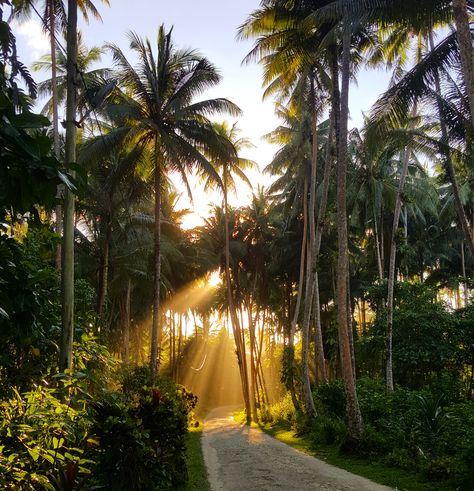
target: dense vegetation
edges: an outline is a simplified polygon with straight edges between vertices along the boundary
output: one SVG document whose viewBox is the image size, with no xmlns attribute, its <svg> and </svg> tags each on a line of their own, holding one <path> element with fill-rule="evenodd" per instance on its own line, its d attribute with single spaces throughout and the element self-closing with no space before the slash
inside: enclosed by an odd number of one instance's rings
<svg viewBox="0 0 474 491">
<path fill-rule="evenodd" d="M 318 445 L 332 445 L 344 452 L 420 475 L 440 488 L 469 489 L 474 479 L 474 309 L 472 301 L 474 266 L 474 196 L 472 190 L 472 142 L 474 131 L 474 71 L 470 22 L 474 7 L 464 0 L 424 0 L 407 5 L 403 0 L 263 1 L 239 29 L 239 36 L 257 40 L 246 61 L 258 61 L 264 69 L 264 96 L 273 98 L 281 125 L 265 137 L 280 147 L 265 172 L 273 178 L 270 187 L 255 189 L 250 204 L 232 208 L 227 198 L 242 185 L 251 186 L 255 163 L 238 155 L 251 144 L 235 124 L 214 121 L 220 117 L 238 117 L 241 110 L 225 98 L 204 99 L 203 92 L 221 81 L 216 67 L 198 52 L 175 47 L 171 28 L 159 27 L 155 45 L 134 33 L 127 34 L 136 65 L 115 45 L 88 48 L 76 30 L 76 12 L 101 19 L 92 2 L 46 0 L 42 2 L 0 0 L 0 443 L 0 487 L 6 489 L 176 489 L 185 485 L 186 434 L 199 396 L 202 413 L 216 404 L 243 402 L 247 421 L 286 424 Z M 32 68 L 50 71 L 52 77 L 38 84 L 18 58 L 11 18 L 39 14 L 53 50 Z M 191 172 L 208 188 L 219 189 L 223 196 L 203 225 L 187 231 L 181 225 L 187 211 L 176 209 L 177 193 L 168 177 L 174 171 L 187 186 Z M 367 112 L 364 127 L 349 129 L 350 81 L 375 65 L 392 71 L 390 87 Z M 114 67 L 96 68 L 105 49 L 112 55 Z M 59 130 L 63 111 L 66 131 Z M 38 115 L 39 97 L 45 105 Z"/>
</svg>

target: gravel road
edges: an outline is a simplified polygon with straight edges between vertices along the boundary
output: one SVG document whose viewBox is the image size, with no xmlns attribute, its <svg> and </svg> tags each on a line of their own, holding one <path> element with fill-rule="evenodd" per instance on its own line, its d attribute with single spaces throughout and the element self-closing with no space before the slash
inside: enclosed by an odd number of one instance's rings
<svg viewBox="0 0 474 491">
<path fill-rule="evenodd" d="M 210 412 L 205 421 L 202 446 L 212 491 L 309 490 L 354 491 L 390 491 L 390 488 L 372 482 L 298 451 L 283 443 L 267 435 L 258 429 L 238 424 L 233 420 L 232 413 L 235 407 L 221 407 Z"/>
</svg>

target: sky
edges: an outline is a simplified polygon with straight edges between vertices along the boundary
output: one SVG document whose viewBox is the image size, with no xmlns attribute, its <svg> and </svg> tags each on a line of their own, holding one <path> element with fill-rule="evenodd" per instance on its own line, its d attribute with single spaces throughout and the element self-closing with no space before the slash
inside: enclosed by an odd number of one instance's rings
<svg viewBox="0 0 474 491">
<path fill-rule="evenodd" d="M 244 22 L 251 12 L 259 7 L 259 0 L 243 0 L 230 2 L 219 0 L 175 0 L 171 1 L 153 0 L 110 0 L 110 8 L 100 4 L 100 0 L 93 0 L 102 15 L 103 24 L 91 19 L 89 26 L 80 18 L 79 24 L 87 47 L 100 46 L 107 42 L 116 43 L 126 54 L 128 50 L 127 32 L 133 30 L 143 37 L 149 37 L 153 45 L 159 25 L 164 24 L 168 28 L 173 27 L 173 37 L 176 47 L 196 49 L 217 66 L 223 78 L 219 86 L 205 94 L 204 98 L 227 97 L 244 111 L 238 122 L 242 137 L 247 137 L 253 142 L 254 148 L 244 150 L 241 156 L 254 160 L 261 170 L 269 164 L 277 148 L 264 141 L 261 137 L 276 128 L 279 123 L 275 115 L 272 100 L 262 101 L 262 69 L 255 63 L 242 65 L 242 60 L 252 47 L 252 41 L 236 41 L 237 28 Z M 362 111 L 367 111 L 388 85 L 388 73 L 373 70 L 360 72 L 357 86 L 351 86 L 350 109 L 352 126 L 362 126 Z M 49 52 L 49 40 L 42 34 L 39 19 L 33 19 L 15 28 L 20 59 L 28 66 L 43 54 Z M 190 203 L 184 192 L 179 206 L 193 209 L 193 213 L 185 221 L 184 226 L 193 226 L 199 222 L 199 217 L 208 215 L 208 201 L 220 203 L 221 199 L 217 193 L 206 195 L 198 185 L 194 192 L 194 202 Z M 239 185 L 236 196 L 230 198 L 230 203 L 235 206 L 247 204 L 251 198 L 251 190 Z M 250 177 L 253 185 L 269 185 L 269 176 L 255 172 Z M 104 56 L 101 66 L 111 66 L 111 58 Z M 35 74 L 38 81 L 46 75 Z"/>
</svg>

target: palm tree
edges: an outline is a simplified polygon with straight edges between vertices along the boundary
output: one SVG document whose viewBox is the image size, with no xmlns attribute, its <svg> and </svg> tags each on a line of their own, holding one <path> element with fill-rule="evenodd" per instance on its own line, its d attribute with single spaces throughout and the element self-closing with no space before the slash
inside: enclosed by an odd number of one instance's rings
<svg viewBox="0 0 474 491">
<path fill-rule="evenodd" d="M 215 132 L 232 145 L 234 152 L 220 158 L 212 158 L 212 163 L 217 172 L 221 175 L 223 195 L 223 202 L 225 225 L 225 277 L 228 306 L 231 318 L 241 379 L 244 400 L 246 407 L 246 411 L 248 422 L 252 419 L 258 421 L 255 403 L 254 391 L 255 385 L 250 388 L 245 351 L 244 334 L 237 313 L 232 287 L 230 261 L 230 241 L 228 196 L 229 190 L 235 191 L 236 187 L 233 174 L 250 187 L 252 187 L 250 182 L 243 170 L 255 168 L 255 162 L 239 157 L 238 153 L 243 149 L 252 146 L 249 140 L 239 137 L 239 128 L 235 122 L 231 127 L 226 122 L 214 125 Z M 209 187 L 216 182 L 207 177 L 205 188 Z"/>
<path fill-rule="evenodd" d="M 56 157 L 60 158 L 59 124 L 58 111 L 57 67 L 57 56 L 58 50 L 57 33 L 65 30 L 67 23 L 67 13 L 64 0 L 42 0 L 41 2 L 29 0 L 21 0 L 15 3 L 12 16 L 21 19 L 31 17 L 34 10 L 41 18 L 42 22 L 42 26 L 47 33 L 50 39 L 51 81 L 53 137 L 53 147 Z M 78 0 L 75 8 L 79 8 L 85 20 L 88 22 L 90 13 L 97 20 L 102 21 L 101 17 L 97 9 L 91 0 Z M 56 211 L 56 231 L 61 234 L 62 228 L 62 221 L 61 219 L 62 211 L 59 205 Z M 57 268 L 60 269 L 61 257 L 61 247 L 57 248 Z M 109 0 L 101 0 L 104 4 L 109 5 Z M 40 12 L 35 8 L 38 3 L 40 3 Z M 62 194 L 61 189 L 58 189 L 58 196 Z"/>
<path fill-rule="evenodd" d="M 274 0 L 264 3 L 259 11 L 254 12 L 240 31 L 242 35 L 253 36 L 260 35 L 249 57 L 262 57 L 267 74 L 265 80 L 269 83 L 283 72 L 286 80 L 294 84 L 298 76 L 315 69 L 316 63 L 320 64 L 322 59 L 331 67 L 332 87 L 332 111 L 334 116 L 338 171 L 338 228 L 339 234 L 338 291 L 338 316 L 340 345 L 347 398 L 347 409 L 349 424 L 349 436 L 356 441 L 362 438 L 362 420 L 358 406 L 353 369 L 353 354 L 350 346 L 348 327 L 347 284 L 348 272 L 347 219 L 345 195 L 347 144 L 348 96 L 351 57 L 352 23 L 347 5 L 335 15 L 325 17 L 324 12 L 327 2 L 287 2 Z M 316 256 L 314 225 L 314 207 L 311 211 L 310 229 L 312 238 L 310 249 L 312 258 L 307 269 L 308 276 L 305 320 L 308 321 L 312 302 L 313 282 L 313 270 L 311 266 Z M 315 414 L 308 378 L 303 377 L 306 411 L 311 415 Z M 339 94 L 339 47 L 337 42 L 342 32 L 341 91 Z M 317 156 L 316 130 L 312 130 L 314 170 Z M 317 125 L 316 108 L 313 97 L 312 101 L 313 119 L 313 129 Z M 360 36 L 363 44 L 371 36 Z M 313 172 L 311 188 L 315 185 Z M 344 27 L 339 29 L 341 21 Z M 303 341 L 307 336 L 303 332 Z M 277 80 L 276 85 L 282 86 Z"/>
<path fill-rule="evenodd" d="M 100 104 L 104 102 L 105 95 L 109 95 L 114 86 L 113 81 L 109 81 L 110 70 L 105 68 L 91 69 L 93 65 L 100 61 L 104 52 L 103 48 L 95 46 L 89 49 L 84 43 L 81 33 L 78 31 L 77 65 L 82 75 L 83 84 L 78 85 L 78 111 L 80 115 L 80 124 L 88 122 L 87 117 L 90 113 L 90 107 L 97 109 Z M 60 49 L 56 49 L 56 58 L 54 71 L 51 54 L 44 55 L 37 61 L 32 64 L 32 71 L 47 72 L 55 71 L 56 75 L 55 81 L 51 78 L 38 83 L 38 97 L 48 97 L 41 112 L 54 120 L 54 112 L 58 110 L 58 106 L 64 104 L 66 97 L 66 73 L 67 61 L 66 56 Z M 101 100 L 96 99 L 101 95 Z"/>
<path fill-rule="evenodd" d="M 76 86 L 75 82 L 76 74 L 77 30 L 77 12 L 78 6 L 86 19 L 88 19 L 88 12 L 92 12 L 95 17 L 100 18 L 97 10 L 91 0 L 68 0 L 67 16 L 64 4 L 61 0 L 45 0 L 43 4 L 43 12 L 42 19 L 44 28 L 49 32 L 51 43 L 52 82 L 56 88 L 56 35 L 59 18 L 60 27 L 66 28 L 67 54 L 68 65 L 67 74 L 68 80 L 66 118 L 66 146 L 65 155 L 67 167 L 76 160 L 75 140 L 76 136 L 75 122 L 76 116 Z M 60 223 L 61 210 L 58 206 L 56 213 L 56 226 L 58 233 L 64 227 L 63 250 L 61 254 L 59 247 L 57 253 L 57 266 L 61 261 L 63 298 L 63 315 L 62 340 L 60 358 L 60 369 L 70 368 L 72 357 L 72 348 L 74 324 L 74 227 L 74 195 L 66 189 L 64 195 L 64 225 Z M 53 87 L 53 146 L 55 153 L 59 158 L 59 133 L 57 103 L 57 95 Z M 13 15 L 29 15 L 34 8 L 34 3 L 28 0 L 17 2 Z M 109 0 L 103 0 L 106 4 Z M 58 260 L 62 255 L 62 261 Z"/>
<path fill-rule="evenodd" d="M 297 110 L 277 104 L 276 115 L 282 120 L 282 124 L 264 137 L 271 143 L 282 145 L 269 165 L 265 168 L 265 172 L 278 177 L 270 187 L 269 192 L 276 196 L 283 205 L 284 210 L 294 217 L 302 212 L 303 220 L 303 231 L 300 251 L 299 274 L 296 302 L 288 335 L 288 343 L 285 347 L 285 372 L 289 373 L 286 379 L 294 407 L 299 411 L 300 407 L 296 394 L 293 375 L 294 369 L 294 343 L 296 328 L 300 314 L 305 274 L 306 255 L 308 238 L 308 208 L 307 204 L 308 184 L 308 170 L 311 166 L 311 116 L 307 111 Z"/>
<path fill-rule="evenodd" d="M 114 58 L 118 81 L 123 90 L 123 104 L 112 105 L 110 110 L 122 110 L 123 126 L 105 136 L 107 141 L 114 143 L 121 137 L 150 148 L 155 193 L 154 258 L 154 295 L 151 337 L 150 364 L 151 378 L 155 379 L 159 363 L 159 354 L 161 338 L 160 320 L 161 232 L 160 212 L 164 173 L 170 170 L 177 170 L 186 182 L 186 171 L 194 166 L 220 182 L 220 178 L 204 154 L 218 156 L 229 153 L 229 145 L 215 130 L 207 116 L 225 111 L 237 116 L 239 109 L 225 98 L 194 101 L 204 90 L 218 84 L 220 77 L 215 67 L 208 60 L 192 50 L 177 50 L 172 43 L 171 30 L 166 34 L 163 24 L 158 31 L 155 52 L 148 38 L 144 42 L 136 33 L 129 33 L 130 48 L 138 57 L 137 66 L 132 66 L 120 48 L 113 44 L 107 45 Z"/>
<path fill-rule="evenodd" d="M 119 149 L 107 159 L 100 159 L 96 161 L 82 161 L 80 153 L 78 162 L 82 167 L 89 168 L 90 176 L 86 189 L 87 199 L 80 205 L 91 218 L 97 229 L 97 240 L 100 245 L 99 271 L 97 285 L 97 313 L 100 320 L 102 317 L 108 290 L 109 262 L 112 234 L 119 218 L 127 210 L 142 199 L 147 190 L 146 186 L 141 177 L 135 174 L 135 169 L 139 166 L 144 166 L 146 157 L 141 147 Z"/>
<path fill-rule="evenodd" d="M 470 25 L 470 15 L 472 15 L 472 4 L 468 11 L 467 0 L 452 0 L 453 15 L 456 27 L 456 32 L 458 43 L 464 80 L 470 109 L 472 128 L 474 131 L 474 60 L 472 40 L 472 35 Z"/>
</svg>

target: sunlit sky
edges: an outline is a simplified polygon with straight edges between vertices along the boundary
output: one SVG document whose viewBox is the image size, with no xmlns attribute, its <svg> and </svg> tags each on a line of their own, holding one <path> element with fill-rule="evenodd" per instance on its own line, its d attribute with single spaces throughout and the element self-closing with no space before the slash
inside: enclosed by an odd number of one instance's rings
<svg viewBox="0 0 474 491">
<path fill-rule="evenodd" d="M 227 97 L 242 109 L 243 113 L 238 122 L 244 136 L 250 139 L 256 147 L 242 151 L 242 156 L 256 161 L 262 170 L 270 161 L 276 149 L 260 138 L 279 124 L 274 114 L 272 101 L 262 101 L 262 70 L 257 64 L 242 65 L 242 60 L 252 47 L 252 41 L 236 41 L 236 30 L 259 5 L 258 0 L 241 0 L 237 2 L 227 2 L 216 0 L 177 0 L 171 1 L 136 0 L 132 2 L 121 0 L 110 0 L 111 7 L 101 6 L 99 0 L 94 0 L 95 5 L 99 7 L 103 20 L 102 25 L 93 19 L 88 26 L 80 18 L 80 26 L 86 46 L 99 46 L 107 42 L 113 42 L 122 48 L 124 52 L 128 52 L 127 30 L 133 30 L 143 37 L 147 36 L 153 41 L 156 37 L 158 26 L 163 23 L 168 27 L 174 26 L 173 37 L 176 46 L 196 48 L 218 67 L 223 78 L 222 82 L 218 87 L 207 93 L 205 97 Z M 351 88 L 351 109 L 352 126 L 360 126 L 362 121 L 362 111 L 367 111 L 380 93 L 386 89 L 388 81 L 387 72 L 373 71 L 361 71 L 358 77 L 358 85 Z M 16 27 L 19 56 L 28 65 L 43 54 L 49 52 L 49 42 L 42 33 L 38 18 Z M 220 204 L 221 198 L 216 194 L 206 195 L 198 186 L 194 192 L 194 204 L 190 204 L 184 192 L 179 205 L 194 210 L 183 225 L 192 226 L 199 222 L 199 217 L 208 215 L 208 204 L 211 200 Z M 251 191 L 240 185 L 236 196 L 229 199 L 232 205 L 243 205 L 249 202 Z M 254 186 L 258 184 L 268 185 L 269 177 L 255 173 L 250 177 Z M 103 56 L 102 66 L 111 66 L 111 61 L 108 56 Z M 35 74 L 38 80 L 46 76 Z"/>
</svg>

